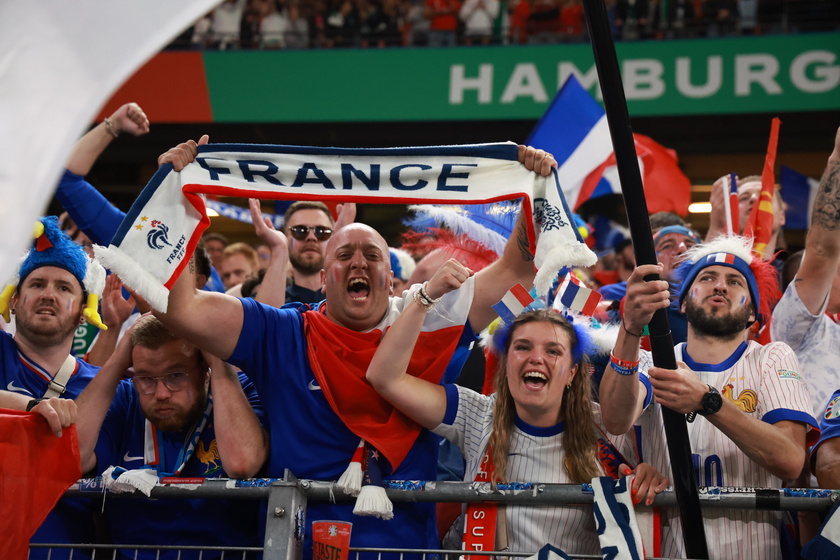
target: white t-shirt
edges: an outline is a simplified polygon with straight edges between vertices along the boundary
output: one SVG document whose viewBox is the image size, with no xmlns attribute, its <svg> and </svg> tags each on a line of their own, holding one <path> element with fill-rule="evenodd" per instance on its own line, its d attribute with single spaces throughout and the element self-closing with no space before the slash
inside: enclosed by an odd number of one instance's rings
<svg viewBox="0 0 840 560">
<path fill-rule="evenodd" d="M 568 554 L 601 554 L 591 505 L 551 507 L 538 507 L 509 504 L 504 507 L 507 521 L 509 551 L 534 553 L 547 543 L 559 548 Z M 473 481 L 487 449 L 492 430 L 493 412 L 496 395 L 486 396 L 456 385 L 446 385 L 447 399 L 447 412 L 442 424 L 433 431 L 453 442 L 461 451 L 466 461 L 465 481 Z M 531 426 L 517 417 L 511 435 L 507 474 L 508 481 L 515 482 L 572 483 L 563 467 L 566 457 L 562 442 L 564 422 L 549 428 Z M 635 463 L 636 457 L 631 438 L 624 436 L 611 436 L 610 440 L 622 455 Z M 601 425 L 598 405 L 593 403 L 597 423 L 606 435 L 606 431 Z"/>
<path fill-rule="evenodd" d="M 812 315 L 801 300 L 792 282 L 773 312 L 771 327 L 771 340 L 785 342 L 794 350 L 801 366 L 801 370 L 807 382 L 812 401 L 812 409 L 816 417 L 821 416 L 831 396 L 840 386 L 840 326 L 825 315 L 828 297 L 823 304 L 818 315 Z"/>
<path fill-rule="evenodd" d="M 696 362 L 684 352 L 685 343 L 675 346 L 676 359 L 684 362 L 705 383 L 716 387 L 725 399 L 733 400 L 746 413 L 759 420 L 772 424 L 784 420 L 798 421 L 813 427 L 809 435 L 815 440 L 818 426 L 811 413 L 811 403 L 805 382 L 799 374 L 799 365 L 791 348 L 782 343 L 773 343 L 763 346 L 751 341 L 744 343 L 731 357 L 719 364 L 704 364 Z M 782 558 L 778 535 L 782 512 L 748 509 L 703 508 L 706 538 L 710 559 L 768 560 Z M 754 462 L 728 437 L 702 416 L 698 415 L 693 423 L 688 423 L 688 433 L 699 486 L 749 487 L 754 488 L 781 488 L 782 480 Z M 653 401 L 637 421 L 642 458 L 663 473 L 671 474 L 660 405 Z M 685 551 L 677 508 L 663 508 L 662 557 L 685 557 Z M 640 371 L 646 371 L 652 364 L 649 353 L 642 351 Z"/>
</svg>

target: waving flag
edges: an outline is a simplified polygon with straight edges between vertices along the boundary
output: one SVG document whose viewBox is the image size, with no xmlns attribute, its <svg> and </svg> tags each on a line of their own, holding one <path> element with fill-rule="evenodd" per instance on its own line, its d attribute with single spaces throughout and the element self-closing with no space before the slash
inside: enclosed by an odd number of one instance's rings
<svg viewBox="0 0 840 560">
<path fill-rule="evenodd" d="M 800 173 L 789 167 L 782 165 L 780 171 L 780 180 L 782 191 L 782 196 L 786 204 L 785 215 L 785 229 L 808 229 L 811 219 L 814 198 L 819 186 L 819 181 Z"/>
<path fill-rule="evenodd" d="M 622 194 L 610 135 L 604 109 L 598 104 L 572 75 L 567 80 L 528 138 L 527 144 L 551 152 L 558 161 L 558 177 L 566 199 L 574 211 L 587 200 L 610 194 Z M 671 211 L 683 216 L 687 214 L 691 196 L 689 180 L 678 167 L 676 153 L 662 146 L 649 137 L 635 134 L 634 138 L 650 212 Z"/>
<path fill-rule="evenodd" d="M 771 238 L 774 219 L 773 200 L 775 184 L 775 175 L 774 171 L 778 140 L 779 130 L 781 122 L 779 118 L 773 118 L 771 126 L 771 131 L 762 176 L 762 186 L 759 200 L 753 207 L 744 231 L 744 237 L 754 237 L 753 253 L 763 258 L 766 247 Z"/>
<path fill-rule="evenodd" d="M 71 2 L 60 0 L 4 0 L 0 5 L 0 114 L 4 134 L 0 143 L 0 191 L 3 197 L 0 213 L 5 235 L 0 252 L 0 278 L 7 279 L 23 250 L 37 216 L 41 214 L 54 190 L 62 168 L 73 144 L 84 131 L 110 94 L 141 64 L 185 28 L 209 10 L 219 0 L 192 0 L 181 2 L 166 0 L 126 0 Z"/>
</svg>

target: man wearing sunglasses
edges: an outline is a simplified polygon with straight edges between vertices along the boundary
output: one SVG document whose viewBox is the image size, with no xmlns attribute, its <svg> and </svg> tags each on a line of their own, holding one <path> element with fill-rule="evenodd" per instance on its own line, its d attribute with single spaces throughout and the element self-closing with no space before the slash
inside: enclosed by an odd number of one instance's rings
<svg viewBox="0 0 840 560">
<path fill-rule="evenodd" d="M 325 298 L 321 290 L 320 272 L 324 263 L 325 247 L 334 230 L 334 223 L 326 204 L 314 201 L 299 201 L 290 205 L 285 214 L 284 228 L 288 241 L 289 260 L 291 265 L 290 277 L 286 285 L 286 302 L 318 303 Z"/>
<path fill-rule="evenodd" d="M 267 435 L 261 424 L 262 411 L 254 387 L 244 375 L 238 375 L 219 359 L 176 337 L 156 318 L 144 315 L 123 337 L 113 355 L 77 401 L 80 418 L 77 423 L 83 471 L 101 474 L 115 466 L 114 480 L 123 470 L 147 473 L 154 471 L 159 479 L 170 477 L 209 478 L 224 477 L 247 478 L 257 474 L 267 455 Z M 259 546 L 256 527 L 259 523 L 257 504 L 246 501 L 230 500 L 143 500 L 120 499 L 106 501 L 104 516 L 113 542 L 119 544 L 175 544 L 202 546 Z M 157 558 L 155 550 L 140 551 L 139 558 Z M 216 558 L 213 554 L 204 551 L 202 558 Z M 128 381 L 122 377 L 127 371 L 133 374 Z"/>
</svg>

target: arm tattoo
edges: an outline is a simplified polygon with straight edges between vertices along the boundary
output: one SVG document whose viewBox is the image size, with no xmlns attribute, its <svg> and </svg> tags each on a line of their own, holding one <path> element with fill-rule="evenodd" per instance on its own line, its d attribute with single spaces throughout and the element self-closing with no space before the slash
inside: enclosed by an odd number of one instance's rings
<svg viewBox="0 0 840 560">
<path fill-rule="evenodd" d="M 527 229 L 523 221 L 518 229 L 516 242 L 519 249 L 521 257 L 524 262 L 529 262 L 534 260 L 534 256 L 531 254 L 529 241 L 527 233 Z"/>
<path fill-rule="evenodd" d="M 829 162 L 818 189 L 813 208 L 812 225 L 820 227 L 830 231 L 840 228 L 840 162 Z"/>
<path fill-rule="evenodd" d="M 195 264 L 194 259 L 195 258 L 191 257 L 188 264 L 189 267 L 189 271 L 191 275 L 195 275 Z"/>
</svg>

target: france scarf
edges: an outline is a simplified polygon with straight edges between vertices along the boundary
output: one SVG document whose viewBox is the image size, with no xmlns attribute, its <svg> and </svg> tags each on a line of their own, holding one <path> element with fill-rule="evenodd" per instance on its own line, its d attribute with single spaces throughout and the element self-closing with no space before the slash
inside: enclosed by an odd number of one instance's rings
<svg viewBox="0 0 840 560">
<path fill-rule="evenodd" d="M 159 169 L 133 205 L 108 248 L 95 247 L 97 257 L 159 311 L 166 312 L 169 290 L 187 263 L 208 223 L 204 194 L 270 199 L 313 200 L 366 203 L 439 204 L 485 203 L 522 198 L 530 244 L 538 271 L 536 281 L 538 293 L 546 293 L 559 269 L 564 266 L 590 266 L 597 260 L 581 239 L 561 191 L 556 172 L 545 178 L 527 170 L 517 159 L 517 146 L 513 143 L 405 148 L 359 149 L 240 144 L 212 144 L 199 147 L 197 159 L 178 174 L 168 163 Z"/>
</svg>

